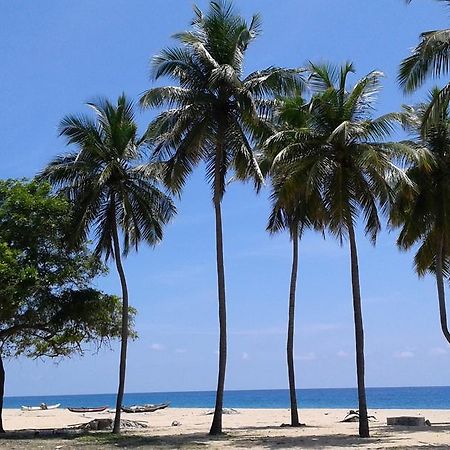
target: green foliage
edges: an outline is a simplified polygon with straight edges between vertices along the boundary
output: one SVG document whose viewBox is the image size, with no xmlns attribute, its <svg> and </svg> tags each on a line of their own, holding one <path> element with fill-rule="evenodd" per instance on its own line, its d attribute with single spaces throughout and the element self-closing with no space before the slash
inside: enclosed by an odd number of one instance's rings
<svg viewBox="0 0 450 450">
<path fill-rule="evenodd" d="M 88 104 L 96 114 L 96 120 L 83 116 L 68 116 L 60 123 L 60 134 L 66 138 L 68 145 L 73 145 L 77 148 L 68 154 L 55 158 L 40 175 L 67 196 L 74 205 L 71 233 L 72 240 L 76 246 L 85 241 L 91 230 L 95 232 L 96 254 L 105 254 L 106 259 L 113 254 L 113 237 L 116 226 L 122 231 L 124 240 L 123 247 L 125 254 L 132 248 L 137 249 L 138 243 L 143 240 L 153 245 L 162 239 L 163 227 L 176 212 L 173 202 L 158 186 L 161 176 L 160 166 L 156 163 L 148 163 L 144 140 L 137 135 L 137 126 L 134 120 L 133 104 L 122 94 L 115 105 L 104 98 Z"/>
<path fill-rule="evenodd" d="M 174 35 L 180 46 L 163 50 L 152 61 L 154 79 L 166 76 L 175 81 L 178 85 L 152 88 L 141 97 L 141 105 L 145 107 L 168 107 L 149 125 L 148 138 L 155 145 L 156 153 L 163 159 L 167 159 L 165 178 L 166 183 L 176 194 L 181 191 L 187 177 L 201 160 L 206 164 L 206 177 L 212 188 L 214 197 L 220 200 L 225 193 L 227 172 L 232 169 L 238 179 L 253 178 L 258 186 L 263 178 L 254 155 L 252 141 L 262 131 L 263 125 L 259 115 L 264 112 L 274 95 L 287 94 L 295 90 L 302 82 L 299 71 L 271 67 L 243 77 L 243 64 L 246 51 L 249 45 L 260 33 L 261 24 L 259 16 L 255 14 L 248 23 L 235 12 L 231 4 L 225 1 L 212 1 L 206 14 L 196 7 L 191 29 Z"/>
<path fill-rule="evenodd" d="M 428 77 L 437 78 L 448 75 L 450 66 L 450 29 L 424 31 L 420 37 L 420 42 L 413 50 L 410 55 L 401 62 L 398 78 L 399 83 L 405 92 L 413 92 L 423 85 Z M 439 95 L 433 96 L 433 101 L 429 104 L 427 112 L 423 118 L 423 128 L 427 127 L 438 120 L 450 98 L 450 83 L 448 83 L 440 90 Z M 439 0 L 446 3 L 450 6 L 449 0 Z M 409 4 L 411 0 L 406 0 Z"/>
<path fill-rule="evenodd" d="M 297 170 L 295 174 L 292 173 L 292 165 L 279 160 L 286 148 L 295 149 L 300 154 L 316 144 L 317 140 L 311 127 L 312 119 L 310 106 L 299 93 L 293 97 L 286 97 L 278 99 L 272 121 L 273 125 L 273 133 L 263 144 L 263 153 L 260 164 L 263 172 L 270 175 L 272 190 L 271 194 L 272 208 L 267 228 L 272 233 L 287 229 L 292 237 L 296 236 L 301 237 L 303 230 L 307 228 L 322 229 L 325 223 L 326 215 L 320 193 L 317 189 L 309 192 L 306 187 L 306 173 Z"/>
<path fill-rule="evenodd" d="M 279 202 L 280 194 L 289 195 L 299 204 L 304 205 L 300 215 L 301 221 L 310 226 L 318 221 L 326 222 L 328 229 L 341 240 L 347 233 L 348 228 L 361 213 L 367 233 L 374 242 L 381 227 L 378 208 L 385 210 L 392 194 L 387 177 L 404 177 L 403 173 L 391 163 L 392 156 L 401 155 L 407 159 L 404 147 L 387 143 L 386 139 L 393 129 L 398 116 L 389 114 L 373 119 L 374 102 L 379 90 L 382 73 L 374 71 L 359 80 L 352 88 L 348 88 L 348 76 L 355 71 L 351 62 L 339 67 L 324 64 L 320 65 L 311 64 L 309 80 L 313 94 L 308 104 L 303 104 L 299 97 L 294 104 L 292 99 L 284 103 L 280 116 L 284 121 L 281 126 L 265 143 L 266 151 L 273 160 L 271 171 L 276 174 L 274 186 L 274 199 Z M 315 209 L 319 215 L 314 216 Z"/>
<path fill-rule="evenodd" d="M 120 300 L 114 296 L 107 295 L 90 287 L 94 277 L 105 273 L 106 269 L 84 244 L 77 251 L 67 247 L 67 235 L 71 221 L 72 210 L 65 197 L 52 195 L 49 184 L 32 181 L 0 180 L 0 336 L 1 354 L 9 356 L 63 356 L 82 350 L 82 343 L 94 343 L 98 345 L 110 338 L 120 336 Z"/>
<path fill-rule="evenodd" d="M 391 209 L 390 220 L 392 226 L 401 228 L 397 243 L 399 247 L 406 250 L 419 243 L 414 262 L 416 271 L 421 276 L 429 271 L 434 273 L 436 266 L 436 257 L 441 244 L 443 257 L 443 270 L 446 276 L 450 276 L 450 124 L 449 105 L 448 100 L 439 117 L 431 122 L 424 129 L 424 122 L 429 120 L 427 114 L 430 106 L 440 94 L 439 89 L 434 89 L 431 93 L 428 103 L 419 104 L 415 107 L 403 106 L 402 120 L 404 128 L 412 135 L 412 140 L 409 144 L 419 156 L 415 163 L 408 165 L 407 174 L 413 185 L 400 182 L 396 184 L 395 189 L 396 195 Z"/>
</svg>

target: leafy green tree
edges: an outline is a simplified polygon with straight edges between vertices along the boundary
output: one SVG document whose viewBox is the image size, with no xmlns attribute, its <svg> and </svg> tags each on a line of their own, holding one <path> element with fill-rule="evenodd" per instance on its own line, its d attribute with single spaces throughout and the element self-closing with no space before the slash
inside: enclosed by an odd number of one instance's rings
<svg viewBox="0 0 450 450">
<path fill-rule="evenodd" d="M 420 37 L 420 42 L 413 50 L 410 56 L 404 59 L 401 64 L 398 79 L 401 86 L 406 92 L 412 92 L 421 87 L 429 76 L 436 78 L 448 75 L 450 64 L 450 29 L 424 31 Z M 450 83 L 447 83 L 441 90 L 439 94 L 434 96 L 424 116 L 423 126 L 426 128 L 430 117 L 436 115 L 432 120 L 439 119 L 440 114 L 439 109 L 444 108 L 450 97 Z M 448 5 L 450 5 L 450 1 L 444 0 Z M 407 0 L 408 4 L 413 0 Z"/>
<path fill-rule="evenodd" d="M 359 80 L 350 90 L 347 86 L 349 74 L 354 72 L 353 64 L 348 63 L 340 67 L 325 65 L 310 65 L 310 83 L 314 94 L 311 100 L 311 127 L 316 141 L 302 146 L 303 136 L 298 135 L 298 145 L 288 145 L 277 156 L 276 163 L 290 166 L 291 178 L 305 179 L 305 193 L 319 192 L 326 212 L 328 230 L 342 242 L 345 237 L 349 239 L 355 332 L 358 394 L 360 419 L 359 426 L 359 436 L 369 437 L 364 370 L 364 339 L 358 259 L 355 231 L 355 224 L 359 218 L 363 220 L 366 232 L 374 244 L 381 226 L 378 211 L 386 208 L 391 194 L 386 178 L 388 172 L 394 171 L 399 177 L 403 173 L 396 170 L 391 161 L 392 146 L 383 142 L 392 130 L 394 116 L 390 115 L 372 118 L 373 104 L 380 87 L 381 73 L 374 71 Z"/>
<path fill-rule="evenodd" d="M 72 236 L 75 244 L 84 241 L 92 230 L 96 244 L 95 253 L 104 256 L 106 261 L 111 256 L 115 261 L 122 288 L 122 299 L 123 307 L 119 383 L 113 432 L 120 433 L 120 420 L 125 382 L 127 343 L 128 337 L 128 289 L 121 256 L 120 233 L 123 237 L 122 251 L 126 255 L 133 248 L 137 249 L 142 240 L 153 246 L 162 239 L 164 227 L 176 212 L 175 207 L 170 198 L 159 187 L 161 168 L 158 163 L 146 162 L 148 157 L 144 137 L 138 137 L 133 110 L 133 104 L 122 94 L 115 105 L 104 98 L 88 105 L 94 110 L 96 117 L 95 121 L 85 116 L 67 116 L 60 124 L 60 134 L 66 138 L 68 145 L 75 145 L 75 150 L 52 161 L 40 176 L 46 179 L 54 186 L 62 189 L 74 205 Z"/>
<path fill-rule="evenodd" d="M 413 139 L 411 144 L 419 156 L 414 164 L 410 164 L 407 169 L 407 176 L 414 184 L 399 182 L 395 188 L 396 195 L 391 210 L 391 225 L 401 228 L 397 243 L 399 247 L 405 250 L 419 244 L 414 260 L 415 269 L 420 277 L 429 272 L 435 275 L 437 287 L 441 328 L 445 338 L 450 345 L 450 332 L 448 327 L 444 283 L 444 278 L 450 276 L 450 127 L 449 101 L 445 103 L 440 116 L 424 129 L 424 123 L 429 106 L 440 94 L 437 88 L 431 92 L 428 102 L 414 107 L 405 105 L 401 116 L 405 130 L 411 134 Z"/>
<path fill-rule="evenodd" d="M 49 184 L 12 180 L 0 181 L 0 431 L 4 432 L 1 418 L 3 403 L 5 376 L 3 359 L 22 355 L 30 357 L 60 357 L 83 352 L 82 343 L 100 345 L 111 338 L 120 336 L 121 303 L 117 297 L 105 294 L 91 287 L 92 280 L 105 272 L 105 267 L 84 245 L 76 250 L 67 248 L 67 235 L 71 212 L 70 204 L 60 196 L 51 195 Z"/>
<path fill-rule="evenodd" d="M 309 145 L 315 145 L 315 137 L 310 125 L 310 106 L 300 95 L 282 99 L 277 103 L 276 112 L 272 120 L 274 127 L 273 135 L 266 140 L 263 146 L 264 150 L 264 156 L 261 165 L 264 172 L 267 170 L 270 176 L 272 188 L 271 196 L 272 208 L 267 228 L 272 233 L 288 230 L 292 244 L 292 266 L 289 293 L 288 326 L 287 333 L 287 361 L 290 398 L 291 426 L 295 427 L 301 425 L 299 421 L 295 380 L 294 353 L 295 311 L 298 265 L 299 243 L 304 231 L 309 228 L 322 229 L 325 218 L 325 213 L 322 200 L 319 191 L 306 192 L 306 184 L 305 173 L 296 171 L 296 176 L 292 177 L 291 168 L 289 164 L 278 163 L 277 158 L 287 147 L 294 148 L 301 156 Z"/>
<path fill-rule="evenodd" d="M 206 177 L 211 186 L 215 215 L 216 249 L 220 332 L 219 345 L 219 367 L 215 411 L 210 434 L 222 433 L 222 414 L 227 352 L 226 322 L 225 275 L 223 250 L 221 202 L 226 189 L 226 178 L 229 171 L 234 171 L 236 178 L 254 177 L 258 182 L 263 179 L 253 152 L 252 144 L 259 115 L 264 109 L 265 102 L 274 94 L 289 92 L 292 87 L 297 85 L 298 71 L 275 68 L 270 68 L 243 76 L 243 64 L 247 48 L 260 32 L 261 22 L 258 15 L 254 15 L 249 23 L 236 13 L 228 1 L 212 1 L 206 14 L 196 7 L 191 30 L 176 34 L 175 38 L 180 45 L 174 48 L 167 48 L 153 58 L 153 76 L 156 80 L 166 75 L 178 85 L 152 88 L 141 97 L 141 105 L 145 107 L 168 107 L 149 125 L 149 134 L 160 157 L 167 160 L 165 181 L 175 193 L 180 193 L 188 176 L 200 162 L 204 162 L 206 169 Z"/>
</svg>

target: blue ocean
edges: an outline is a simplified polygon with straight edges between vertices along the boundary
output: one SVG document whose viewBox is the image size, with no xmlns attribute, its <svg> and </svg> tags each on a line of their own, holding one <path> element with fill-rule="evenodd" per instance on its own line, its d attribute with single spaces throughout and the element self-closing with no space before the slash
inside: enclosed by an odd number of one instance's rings
<svg viewBox="0 0 450 450">
<path fill-rule="evenodd" d="M 402 408 L 421 409 L 450 409 L 450 387 L 407 387 L 391 388 L 367 388 L 367 401 L 369 409 L 398 409 Z M 131 393 L 125 394 L 124 405 L 170 402 L 172 407 L 198 408 L 214 408 L 215 392 L 211 391 L 200 391 L 198 392 L 169 392 L 147 393 Z M 38 405 L 43 402 L 50 404 L 61 403 L 61 407 L 90 407 L 107 405 L 111 407 L 115 406 L 115 394 L 100 394 L 98 395 L 62 395 L 15 397 L 5 397 L 4 408 L 19 408 L 23 405 Z M 289 408 L 289 395 L 288 390 L 237 390 L 225 392 L 224 405 L 229 408 Z M 358 404 L 357 397 L 357 390 L 353 388 L 335 389 L 298 389 L 298 400 L 300 408 L 335 408 L 356 409 Z"/>
</svg>

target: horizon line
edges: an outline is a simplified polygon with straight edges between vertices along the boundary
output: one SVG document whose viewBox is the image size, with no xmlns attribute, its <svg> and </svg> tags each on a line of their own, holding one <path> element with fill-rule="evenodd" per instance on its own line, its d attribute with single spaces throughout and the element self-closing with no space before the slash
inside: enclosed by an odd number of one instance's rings
<svg viewBox="0 0 450 450">
<path fill-rule="evenodd" d="M 38 396 L 47 397 L 68 397 L 83 396 L 118 395 L 113 393 L 99 393 L 77 394 L 37 394 L 15 395 L 8 395 L 3 398 L 40 397 Z M 215 394 L 216 390 L 185 390 L 183 391 L 154 391 L 146 392 L 142 391 L 140 392 L 125 392 L 125 395 L 152 394 L 168 394 L 191 393 L 211 393 Z M 423 386 L 369 386 L 365 389 L 400 389 L 423 388 L 450 388 L 450 385 L 425 385 Z M 247 392 L 270 391 L 289 391 L 289 388 L 273 388 L 271 389 L 225 389 L 225 392 Z M 357 390 L 356 386 L 352 387 L 331 387 L 309 388 L 297 388 L 296 391 L 319 390 Z"/>
</svg>

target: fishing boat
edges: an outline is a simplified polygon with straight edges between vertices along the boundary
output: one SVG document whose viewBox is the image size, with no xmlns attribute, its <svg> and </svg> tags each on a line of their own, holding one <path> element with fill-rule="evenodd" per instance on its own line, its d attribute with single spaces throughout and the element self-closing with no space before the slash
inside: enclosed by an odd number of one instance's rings
<svg viewBox="0 0 450 450">
<path fill-rule="evenodd" d="M 128 413 L 136 413 L 151 412 L 155 412 L 155 411 L 167 408 L 170 404 L 171 403 L 163 403 L 159 404 L 148 404 L 142 405 L 124 406 L 122 407 L 122 411 Z"/>
<path fill-rule="evenodd" d="M 103 406 L 99 407 L 68 407 L 67 409 L 72 412 L 77 413 L 86 413 L 101 412 L 105 411 L 108 407 L 109 406 Z"/>
<path fill-rule="evenodd" d="M 44 403 L 42 403 L 38 406 L 21 406 L 21 410 L 26 411 L 34 411 L 47 410 L 51 410 L 56 409 L 60 407 L 60 403 L 51 405 L 48 405 Z"/>
</svg>

